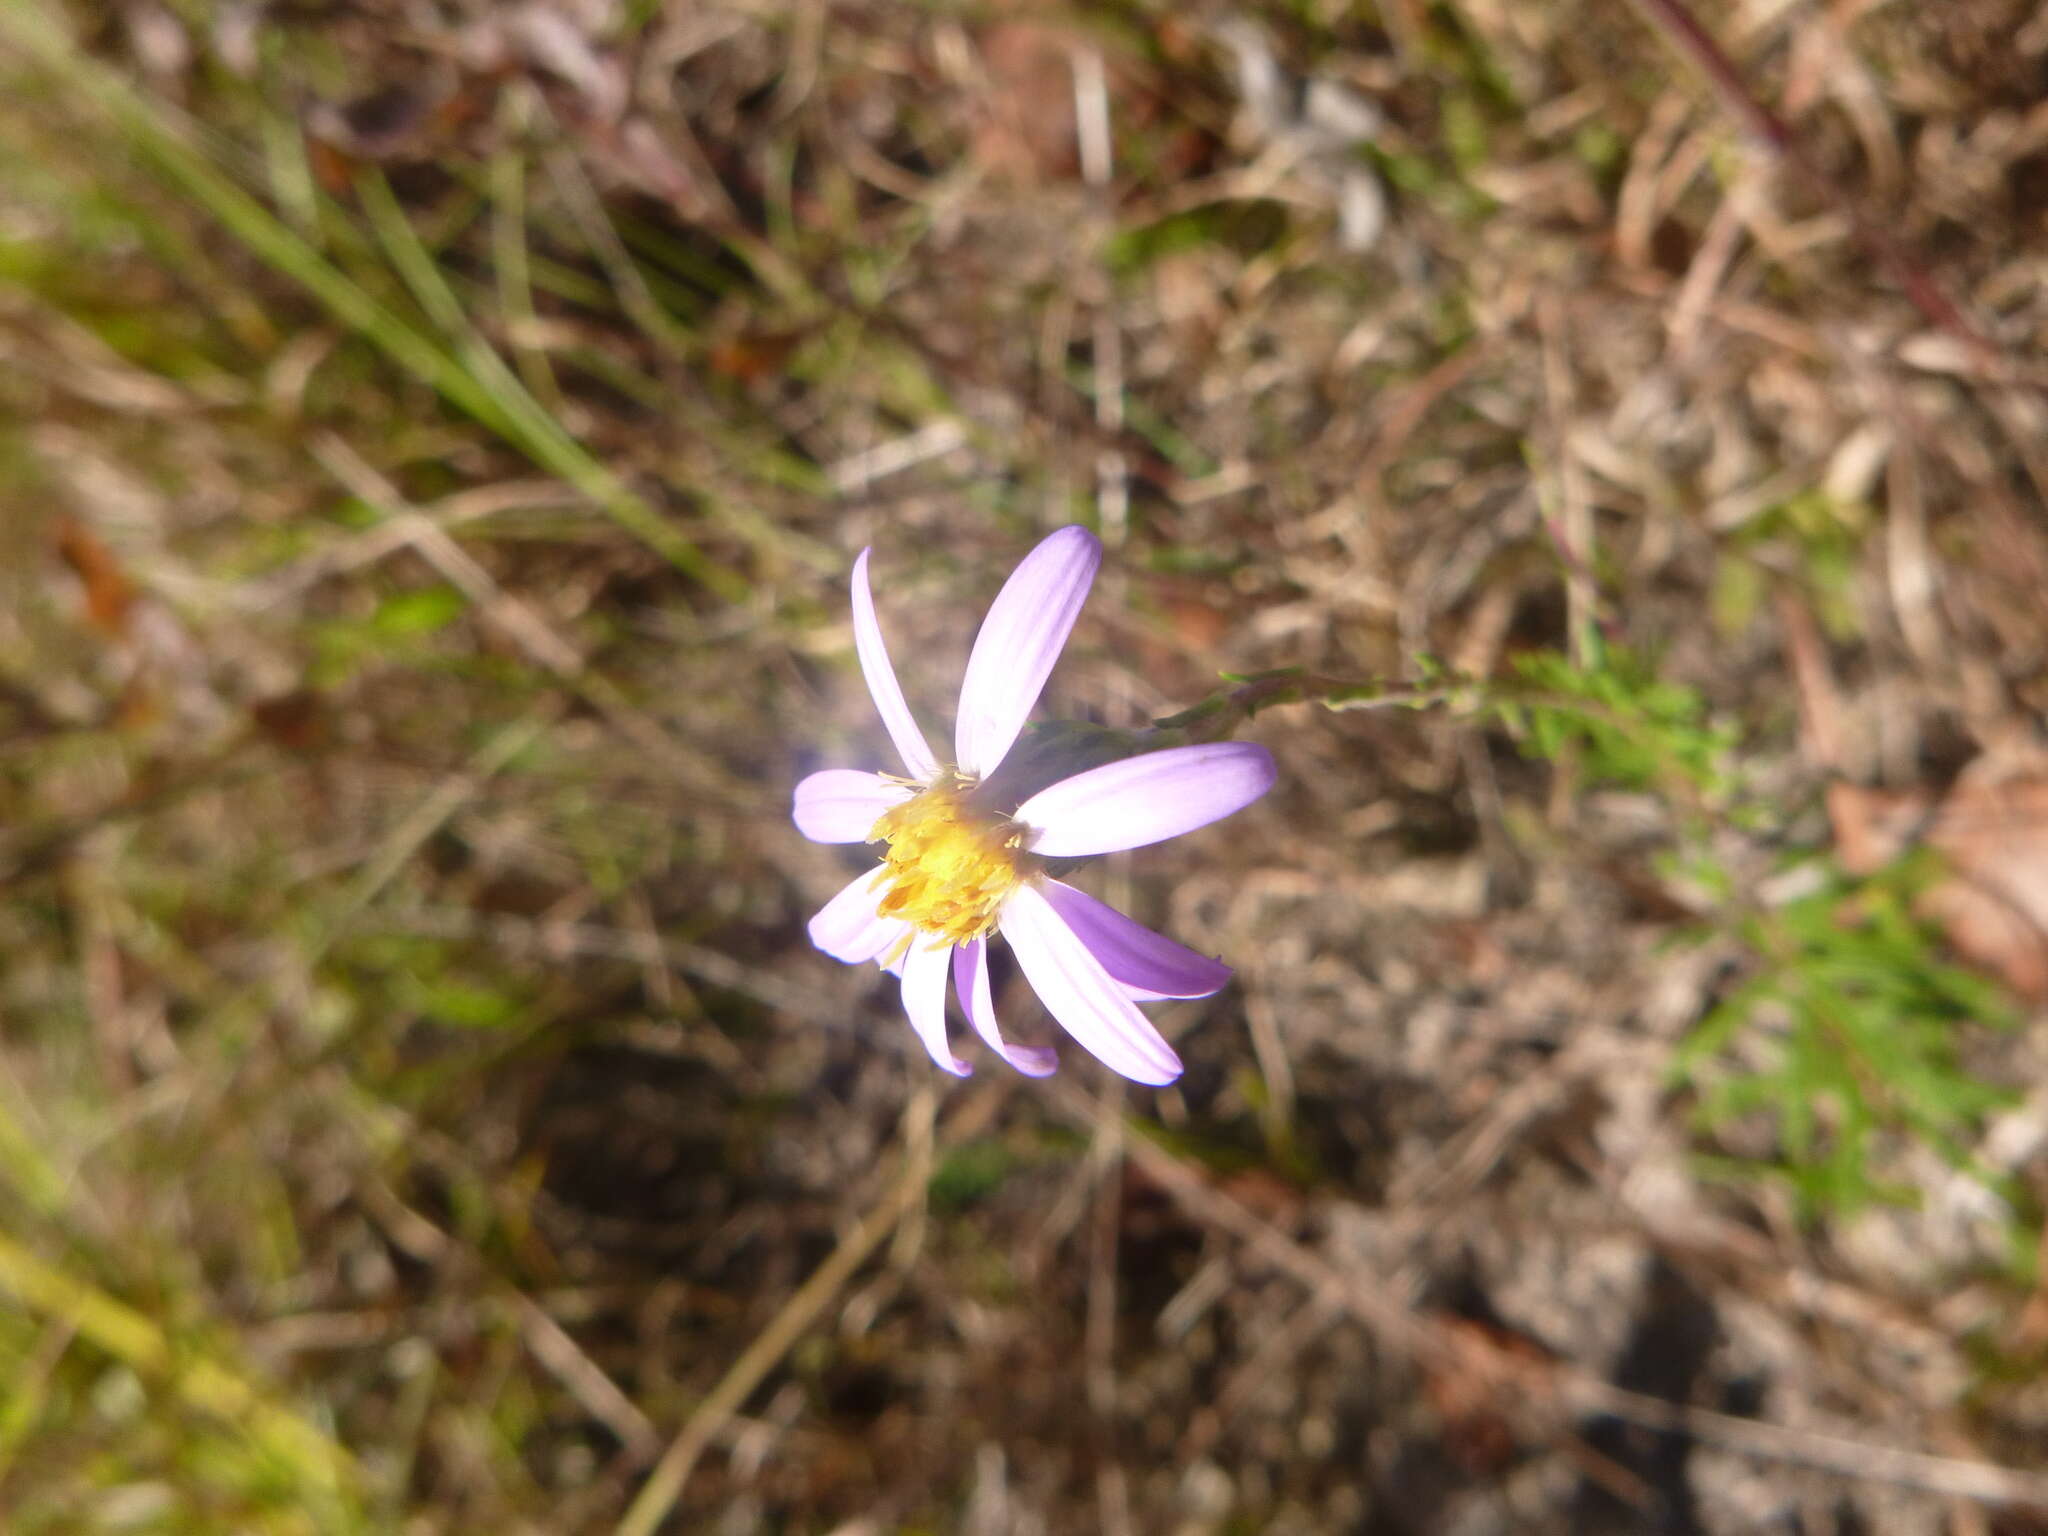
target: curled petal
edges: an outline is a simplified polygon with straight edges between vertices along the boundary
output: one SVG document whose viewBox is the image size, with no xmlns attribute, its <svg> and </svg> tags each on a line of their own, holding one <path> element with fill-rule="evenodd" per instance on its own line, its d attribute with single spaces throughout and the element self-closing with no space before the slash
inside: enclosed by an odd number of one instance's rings
<svg viewBox="0 0 2048 1536">
<path fill-rule="evenodd" d="M 809 921 L 808 932 L 816 948 L 847 964 L 858 964 L 873 960 L 887 951 L 909 928 L 902 919 L 881 917 L 877 911 L 881 893 L 875 883 L 879 870 L 869 870 L 850 882 Z"/>
<path fill-rule="evenodd" d="M 1040 888 L 1053 909 L 1121 987 L 1135 1001 L 1206 997 L 1221 989 L 1233 974 L 1232 968 L 1163 937 L 1093 897 L 1061 882 L 1047 879 Z"/>
<path fill-rule="evenodd" d="M 951 1053 L 947 1037 L 946 1003 L 950 945 L 933 946 L 927 938 L 917 937 L 904 957 L 901 969 L 901 999 L 910 1024 L 933 1059 L 942 1069 L 961 1078 L 971 1074 L 971 1066 Z"/>
<path fill-rule="evenodd" d="M 956 724 L 956 758 L 962 770 L 986 778 L 999 765 L 1021 729 L 1063 647 L 1089 591 L 1101 554 L 1100 542 L 1085 528 L 1071 526 L 1058 530 L 1039 543 L 1014 570 L 992 604 L 974 643 L 962 682 Z"/>
<path fill-rule="evenodd" d="M 799 831 L 810 840 L 825 843 L 853 843 L 866 841 L 875 821 L 887 810 L 911 797 L 913 791 L 870 772 L 844 769 L 827 769 L 809 775 L 796 786 L 793 798 L 793 819 Z"/>
<path fill-rule="evenodd" d="M 987 1045 L 1022 1073 L 1035 1077 L 1049 1076 L 1057 1067 L 1056 1053 L 1048 1048 L 1011 1044 L 1004 1039 L 998 1027 L 994 1011 L 989 978 L 986 940 L 974 939 L 953 950 L 953 975 L 955 988 L 969 1022 Z"/>
<path fill-rule="evenodd" d="M 1224 742 L 1167 749 L 1111 763 L 1067 778 L 1026 799 L 1014 814 L 1016 820 L 1038 829 L 1030 850 L 1043 857 L 1083 856 L 1148 845 L 1185 833 L 1234 813 L 1266 792 L 1277 777 L 1273 759 L 1264 747 L 1250 743 Z"/>
<path fill-rule="evenodd" d="M 873 604 L 867 572 L 870 551 L 864 548 L 854 564 L 851 586 L 853 623 L 857 653 L 872 699 L 911 778 L 927 783 L 936 776 L 938 765 L 909 710 L 892 667 Z"/>
<path fill-rule="evenodd" d="M 1183 1070 L 1178 1057 L 1039 890 L 1024 884 L 1011 893 L 1003 909 L 1000 929 L 1009 941 L 1026 978 L 1058 1022 L 1088 1051 L 1120 1074 L 1136 1082 L 1157 1085 L 1173 1082 Z"/>
</svg>

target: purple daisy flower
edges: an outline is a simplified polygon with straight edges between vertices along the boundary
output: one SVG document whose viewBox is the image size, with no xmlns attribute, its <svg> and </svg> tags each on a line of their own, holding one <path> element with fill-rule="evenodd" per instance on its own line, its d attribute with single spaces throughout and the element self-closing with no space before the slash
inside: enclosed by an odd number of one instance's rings
<svg viewBox="0 0 2048 1536">
<path fill-rule="evenodd" d="M 935 1062 L 958 1076 L 972 1069 L 950 1051 L 945 1020 L 948 974 L 970 1024 L 986 1043 L 1019 1071 L 1039 1077 L 1055 1070 L 1052 1050 L 1007 1043 L 994 1019 L 987 944 L 999 932 L 1008 942 L 1024 975 L 1060 1025 L 1107 1066 L 1136 1082 L 1165 1085 L 1182 1073 L 1179 1058 L 1136 1006 L 1137 1002 L 1208 996 L 1226 984 L 1232 969 L 1153 932 L 1048 873 L 1045 861 L 1101 854 L 1162 841 L 1230 815 L 1270 789 L 1277 771 L 1263 746 L 1229 742 L 1164 749 L 1080 772 L 1007 805 L 992 777 L 1012 748 L 1082 606 L 1102 556 L 1094 534 L 1072 525 L 1048 536 L 1019 564 L 995 600 L 974 643 L 960 691 L 953 763 L 935 757 L 907 708 L 877 623 L 863 550 L 852 571 L 855 644 L 867 685 L 908 776 L 827 768 L 795 786 L 793 816 L 799 831 L 819 843 L 885 843 L 881 867 L 857 876 L 811 920 L 808 932 L 819 949 L 848 964 L 876 961 L 900 977 L 904 1012 Z"/>
</svg>

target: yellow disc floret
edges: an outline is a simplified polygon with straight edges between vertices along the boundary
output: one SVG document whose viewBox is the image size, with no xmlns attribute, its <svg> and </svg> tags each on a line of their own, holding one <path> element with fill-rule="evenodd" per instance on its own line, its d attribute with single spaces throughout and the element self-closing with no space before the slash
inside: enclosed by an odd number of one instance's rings
<svg viewBox="0 0 2048 1536">
<path fill-rule="evenodd" d="M 878 906 L 882 915 L 904 919 L 916 929 L 957 946 L 993 931 L 1003 901 L 1020 881 L 1024 829 L 1007 818 L 984 811 L 970 803 L 971 782 L 947 774 L 912 798 L 881 815 L 867 839 L 889 844 L 878 880 L 888 887 Z"/>
</svg>

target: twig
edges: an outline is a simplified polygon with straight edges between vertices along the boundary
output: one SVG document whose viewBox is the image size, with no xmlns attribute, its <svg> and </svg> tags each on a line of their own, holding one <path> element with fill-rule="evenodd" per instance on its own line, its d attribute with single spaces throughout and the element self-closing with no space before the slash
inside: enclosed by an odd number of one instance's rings
<svg viewBox="0 0 2048 1536">
<path fill-rule="evenodd" d="M 1309 672 L 1301 668 L 1286 668 L 1247 677 L 1235 687 L 1176 714 L 1155 719 L 1148 730 L 1157 733 L 1184 733 L 1192 741 L 1226 739 L 1236 727 L 1273 706 L 1314 701 L 1335 712 L 1386 707 L 1420 708 L 1468 696 L 1475 683 L 1463 677 L 1420 689 L 1372 682 L 1354 682 Z"/>
<path fill-rule="evenodd" d="M 530 1353 L 592 1416 L 616 1434 L 630 1455 L 642 1460 L 652 1456 L 659 1440 L 649 1419 L 546 1309 L 523 1291 L 507 1283 L 504 1298 Z M 395 1244 L 422 1263 L 439 1265 L 458 1259 L 488 1273 L 488 1268 L 474 1250 L 404 1202 L 386 1183 L 372 1176 L 357 1187 L 369 1212 Z"/>
<path fill-rule="evenodd" d="M 1629 1391 L 1576 1371 L 1559 1376 L 1566 1398 L 1581 1412 L 1604 1413 L 1645 1428 L 1688 1434 L 1697 1440 L 1769 1460 L 1794 1463 L 1850 1477 L 1997 1505 L 2048 1503 L 2048 1475 L 1972 1460 L 1942 1456 L 1734 1416 Z"/>
<path fill-rule="evenodd" d="M 309 967 L 322 956 L 412 859 L 414 855 L 492 779 L 548 730 L 562 711 L 559 699 L 545 698 L 517 720 L 497 730 L 461 771 L 449 774 L 387 834 L 375 857 L 362 869 L 326 917 L 322 941 L 315 946 Z"/>
<path fill-rule="evenodd" d="M 1538 299 L 1536 311 L 1541 347 L 1543 394 L 1551 441 L 1549 474 L 1539 477 L 1539 495 L 1544 503 L 1542 521 L 1562 563 L 1567 610 L 1567 641 L 1573 661 L 1583 667 L 1588 661 L 1596 625 L 1611 642 L 1618 637 L 1600 613 L 1598 585 L 1590 563 L 1594 553 L 1594 522 L 1583 466 L 1570 449 L 1573 403 L 1572 374 L 1566 349 L 1567 320 L 1556 294 L 1548 291 Z"/>
<path fill-rule="evenodd" d="M 395 536 L 413 548 L 535 663 L 559 677 L 572 680 L 584 671 L 584 658 L 572 644 L 556 634 L 532 608 L 508 592 L 436 522 L 405 502 L 390 482 L 335 432 L 317 433 L 311 444 L 311 455 L 357 499 L 384 512 Z"/>
<path fill-rule="evenodd" d="M 322 545 L 284 565 L 242 583 L 230 596 L 237 605 L 258 612 L 280 606 L 321 582 L 374 564 L 414 544 L 412 526 L 388 514 L 382 521 Z M 578 504 L 574 494 L 552 480 L 518 479 L 476 486 L 449 494 L 416 510 L 446 537 L 457 527 L 509 511 L 573 508 Z M 389 511 L 388 503 L 381 496 L 368 504 Z"/>
<path fill-rule="evenodd" d="M 323 433 L 313 441 L 312 453 L 334 478 L 357 499 L 385 514 L 380 526 L 417 552 L 468 599 L 486 620 L 507 636 L 527 657 L 557 677 L 629 739 L 700 790 L 709 792 L 716 778 L 702 760 L 635 705 L 604 675 L 590 669 L 579 648 L 558 635 L 531 606 L 511 595 L 433 519 L 407 501 L 391 483 L 337 434 Z"/>
<path fill-rule="evenodd" d="M 912 1159 L 886 1191 L 753 1340 L 692 1413 L 648 1477 L 616 1529 L 616 1536 L 651 1536 L 673 1509 L 698 1459 L 737 1411 L 816 1321 L 840 1289 L 889 1236 L 903 1216 L 926 1193 L 927 1173 Z M 1008 1090 L 992 1084 L 976 1093 L 950 1117 L 940 1134 L 940 1144 L 949 1146 L 977 1134 L 992 1117 Z"/>
</svg>

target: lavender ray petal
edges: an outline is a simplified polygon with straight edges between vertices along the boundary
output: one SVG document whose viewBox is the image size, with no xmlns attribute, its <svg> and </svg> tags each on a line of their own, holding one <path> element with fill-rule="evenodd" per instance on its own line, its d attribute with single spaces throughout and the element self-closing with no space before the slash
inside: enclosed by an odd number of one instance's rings
<svg viewBox="0 0 2048 1536">
<path fill-rule="evenodd" d="M 851 586 L 853 623 L 857 655 L 870 693 L 885 726 L 912 779 L 927 783 L 935 777 L 939 766 L 909 710 L 889 658 L 872 599 L 867 571 L 870 550 L 864 548 L 854 563 Z"/>
<path fill-rule="evenodd" d="M 877 909 L 881 894 L 874 880 L 879 870 L 868 870 L 850 882 L 810 920 L 807 931 L 816 948 L 847 964 L 866 963 L 883 954 L 909 927 L 901 919 L 881 917 Z"/>
<path fill-rule="evenodd" d="M 1014 813 L 1015 819 L 1037 829 L 1030 851 L 1044 857 L 1084 856 L 1143 846 L 1194 830 L 1240 810 L 1270 789 L 1278 772 L 1267 749 L 1252 743 L 1225 742 L 1167 749 L 1107 764 L 1061 781 L 1026 799 Z"/>
<path fill-rule="evenodd" d="M 1053 1049 L 1008 1043 L 1000 1032 L 994 1011 L 989 976 L 986 940 L 975 939 L 954 949 L 952 962 L 954 985 L 968 1020 L 984 1042 L 1024 1075 L 1036 1077 L 1050 1076 L 1056 1069 L 1057 1057 Z"/>
<path fill-rule="evenodd" d="M 1050 878 L 1040 888 L 1055 911 L 1134 1002 L 1205 997 L 1219 991 L 1234 974 L 1232 968 L 1158 934 L 1084 892 Z"/>
<path fill-rule="evenodd" d="M 1035 547 L 1013 571 L 988 611 L 971 651 L 961 687 L 956 724 L 956 758 L 963 771 L 984 778 L 998 767 L 1019 733 L 1061 651 L 1086 598 L 1101 556 L 1101 544 L 1091 532 L 1076 525 L 1055 531 Z"/>
<path fill-rule="evenodd" d="M 793 796 L 793 819 L 799 831 L 807 838 L 820 843 L 856 843 L 866 841 L 875 822 L 886 810 L 912 797 L 912 790 L 869 772 L 846 769 L 827 769 L 811 774 L 797 784 Z"/>
<path fill-rule="evenodd" d="M 965 1077 L 971 1074 L 971 1065 L 952 1054 L 947 1037 L 946 1011 L 947 979 L 949 971 L 949 945 L 933 946 L 919 935 L 904 958 L 901 973 L 901 1000 L 909 1022 L 935 1063 L 954 1076 Z"/>
<path fill-rule="evenodd" d="M 1042 894 L 1026 884 L 1013 891 L 1004 906 L 1000 925 L 1028 981 L 1057 1020 L 1082 1046 L 1116 1072 L 1136 1082 L 1162 1086 L 1175 1080 L 1183 1070 L 1179 1058 Z"/>
</svg>

